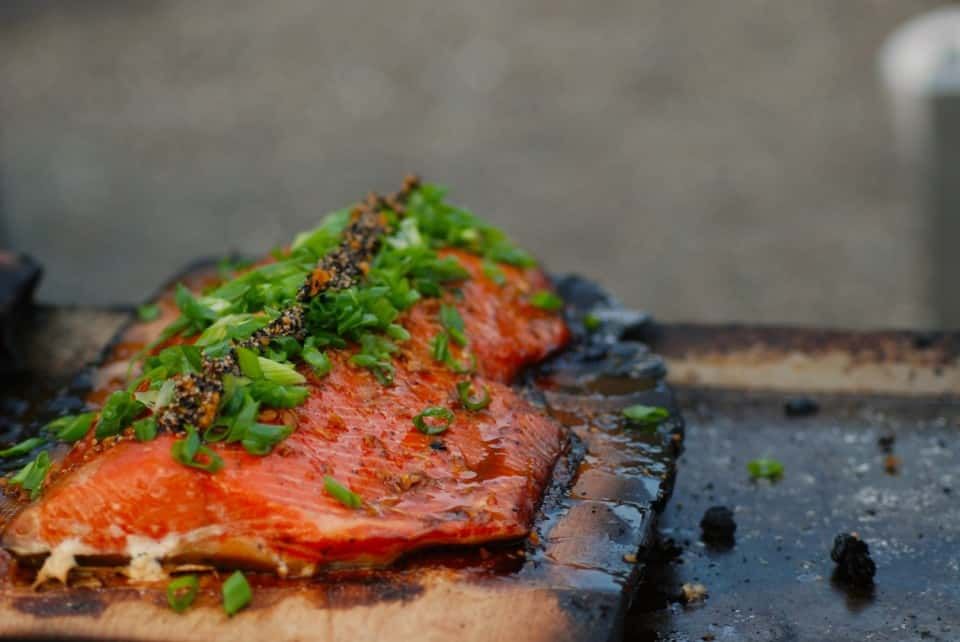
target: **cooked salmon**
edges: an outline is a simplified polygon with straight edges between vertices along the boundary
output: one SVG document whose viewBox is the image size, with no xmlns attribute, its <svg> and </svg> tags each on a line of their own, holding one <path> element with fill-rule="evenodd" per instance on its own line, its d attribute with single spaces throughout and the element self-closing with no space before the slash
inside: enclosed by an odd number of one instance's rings
<svg viewBox="0 0 960 642">
<path fill-rule="evenodd" d="M 439 254 L 455 259 L 470 275 L 440 297 L 424 298 L 405 310 L 396 321 L 410 334 L 395 355 L 391 386 L 351 360 L 359 348 L 355 345 L 327 350 L 332 368 L 321 378 L 303 362 L 297 365 L 310 395 L 294 409 L 261 409 L 260 422 L 290 425 L 296 429 L 267 456 L 252 455 L 237 444 L 209 444 L 224 464 L 215 474 L 183 465 L 171 457 L 171 447 L 183 435 L 164 431 L 151 441 L 136 441 L 127 429 L 107 448 L 90 434 L 75 443 L 63 462 L 54 468 L 40 498 L 25 507 L 4 529 L 2 546 L 20 555 L 49 554 L 47 575 L 64 575 L 76 556 L 211 563 L 215 565 L 273 569 L 282 574 L 307 574 L 332 565 L 383 565 L 405 553 L 428 546 L 472 544 L 524 536 L 564 442 L 562 427 L 510 385 L 521 370 L 566 344 L 569 332 L 559 314 L 531 304 L 530 293 L 550 290 L 548 278 L 538 269 L 501 265 L 494 276 L 479 255 L 456 249 L 443 249 Z M 458 310 L 477 366 L 471 374 L 460 374 L 435 358 L 433 340 L 442 329 L 437 315 L 441 304 Z M 453 415 L 446 430 L 435 435 L 417 429 L 414 421 L 425 408 L 445 408 Z M 458 398 L 457 385 L 468 381 L 471 397 L 490 396 L 487 407 L 471 410 Z M 360 500 L 346 502 L 329 488 L 331 480 Z"/>
</svg>

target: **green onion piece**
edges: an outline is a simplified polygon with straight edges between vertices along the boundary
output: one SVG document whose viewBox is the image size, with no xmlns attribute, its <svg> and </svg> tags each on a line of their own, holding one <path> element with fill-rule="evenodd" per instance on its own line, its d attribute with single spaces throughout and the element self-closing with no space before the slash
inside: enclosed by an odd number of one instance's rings
<svg viewBox="0 0 960 642">
<path fill-rule="evenodd" d="M 202 437 L 202 441 L 205 443 L 214 443 L 224 441 L 230 433 L 231 429 L 231 425 L 229 421 L 222 418 L 215 423 L 204 430 Z"/>
<path fill-rule="evenodd" d="M 76 415 L 62 417 L 51 422 L 45 426 L 44 430 L 55 437 L 58 440 L 71 443 L 78 441 L 86 435 L 96 415 L 93 411 Z"/>
<path fill-rule="evenodd" d="M 157 424 L 156 420 L 153 416 L 149 416 L 134 422 L 132 426 L 134 433 L 136 439 L 141 442 L 151 441 L 156 438 L 157 432 Z"/>
<path fill-rule="evenodd" d="M 183 316 L 190 321 L 198 323 L 203 323 L 217 319 L 217 313 L 207 305 L 200 303 L 188 289 L 179 282 L 176 287 L 175 296 L 175 301 Z"/>
<path fill-rule="evenodd" d="M 150 322 L 159 318 L 160 314 L 160 307 L 156 304 L 146 304 L 138 306 L 137 310 L 137 315 L 140 321 L 145 322 Z"/>
<path fill-rule="evenodd" d="M 158 409 L 169 405 L 173 398 L 176 385 L 174 379 L 168 379 L 161 385 L 155 401 L 155 408 Z"/>
<path fill-rule="evenodd" d="M 227 614 L 231 616 L 246 607 L 252 601 L 252 590 L 243 573 L 238 570 L 233 573 L 222 585 L 223 608 Z"/>
<path fill-rule="evenodd" d="M 175 460 L 184 465 L 202 470 L 209 473 L 214 473 L 223 468 L 224 463 L 221 457 L 211 449 L 201 444 L 195 427 L 187 425 L 187 435 L 185 439 L 175 441 L 171 448 L 171 455 Z M 203 460 L 198 460 L 197 456 L 202 456 Z"/>
<path fill-rule="evenodd" d="M 602 323 L 599 317 L 592 313 L 588 313 L 583 319 L 583 324 L 585 329 L 589 332 L 593 332 L 597 330 L 601 327 Z"/>
<path fill-rule="evenodd" d="M 455 307 L 443 304 L 441 306 L 439 315 L 441 324 L 454 342 L 461 346 L 466 346 L 468 342 L 465 332 L 465 328 L 463 319 L 459 312 Z"/>
<path fill-rule="evenodd" d="M 248 348 L 239 347 L 236 349 L 238 362 L 242 372 L 245 376 L 255 380 L 263 378 L 263 373 L 260 366 L 258 355 Z"/>
<path fill-rule="evenodd" d="M 7 458 L 14 457 L 29 453 L 35 448 L 46 443 L 45 439 L 38 437 L 31 437 L 12 446 L 4 450 L 0 450 L 0 458 Z"/>
<path fill-rule="evenodd" d="M 264 379 L 282 385 L 288 385 L 304 383 L 306 379 L 301 373 L 297 372 L 293 364 L 289 363 L 283 363 L 262 357 L 258 357 L 258 364 Z"/>
<path fill-rule="evenodd" d="M 758 458 L 747 463 L 747 469 L 750 475 L 754 479 L 765 478 L 771 480 L 776 480 L 782 477 L 784 473 L 784 466 L 780 461 L 770 458 Z"/>
<path fill-rule="evenodd" d="M 270 453 L 276 444 L 285 439 L 290 435 L 293 429 L 289 426 L 255 423 L 247 430 L 242 442 L 244 449 L 251 454 L 259 456 L 264 456 Z"/>
<path fill-rule="evenodd" d="M 332 364 L 328 356 L 323 352 L 314 347 L 308 347 L 304 346 L 300 356 L 311 368 L 314 374 L 318 377 L 324 377 L 332 370 Z"/>
<path fill-rule="evenodd" d="M 411 335 L 404 327 L 398 324 L 392 323 L 386 327 L 386 332 L 389 337 L 397 341 L 406 341 L 410 339 Z"/>
<path fill-rule="evenodd" d="M 117 434 L 128 425 L 145 409 L 144 405 L 136 400 L 130 392 L 120 390 L 112 393 L 108 398 L 102 409 L 97 424 L 95 434 L 98 439 L 103 439 Z"/>
<path fill-rule="evenodd" d="M 506 282 L 506 278 L 502 269 L 494 263 L 486 259 L 483 263 L 482 269 L 485 276 L 499 286 L 503 286 Z"/>
<path fill-rule="evenodd" d="M 434 360 L 441 362 L 446 362 L 450 359 L 449 342 L 449 337 L 447 333 L 441 332 L 434 336 L 430 343 L 431 353 Z"/>
<path fill-rule="evenodd" d="M 197 346 L 186 344 L 182 344 L 180 348 L 185 358 L 194 372 L 202 372 L 203 364 L 202 354 Z"/>
<path fill-rule="evenodd" d="M 454 421 L 455 416 L 453 412 L 447 408 L 443 407 L 428 407 L 413 418 L 413 423 L 423 434 L 432 435 L 440 434 L 446 431 Z M 427 418 L 436 418 L 440 420 L 440 423 L 433 424 L 426 421 Z"/>
<path fill-rule="evenodd" d="M 293 408 L 303 403 L 309 395 L 308 389 L 301 386 L 286 386 L 263 380 L 252 382 L 247 388 L 250 394 L 254 399 L 274 408 Z"/>
<path fill-rule="evenodd" d="M 482 396 L 478 399 L 470 397 L 472 384 L 469 380 L 457 383 L 456 387 L 459 399 L 462 405 L 467 409 L 471 411 L 479 411 L 489 406 L 491 399 L 488 388 L 484 386 Z"/>
<path fill-rule="evenodd" d="M 545 290 L 540 290 L 531 295 L 529 299 L 530 304 L 538 308 L 549 311 L 555 311 L 560 310 L 563 306 L 563 300 L 558 296 L 552 292 Z"/>
<path fill-rule="evenodd" d="M 358 508 L 362 505 L 362 501 L 361 497 L 336 481 L 332 476 L 324 475 L 324 485 L 326 492 L 336 499 L 345 506 L 349 508 Z"/>
<path fill-rule="evenodd" d="M 623 409 L 622 412 L 623 416 L 632 424 L 648 427 L 657 426 L 670 417 L 669 410 L 661 407 L 649 406 L 641 404 L 636 404 Z"/>
<path fill-rule="evenodd" d="M 24 489 L 30 492 L 30 498 L 35 499 L 39 496 L 42 485 L 50 468 L 51 464 L 47 451 L 41 451 L 34 459 L 27 464 L 8 481 L 9 485 L 20 485 Z"/>
<path fill-rule="evenodd" d="M 192 574 L 178 577 L 170 582 L 167 587 L 167 597 L 170 607 L 175 611 L 179 613 L 183 612 L 191 606 L 195 599 L 198 593 L 199 583 L 197 576 Z"/>
</svg>

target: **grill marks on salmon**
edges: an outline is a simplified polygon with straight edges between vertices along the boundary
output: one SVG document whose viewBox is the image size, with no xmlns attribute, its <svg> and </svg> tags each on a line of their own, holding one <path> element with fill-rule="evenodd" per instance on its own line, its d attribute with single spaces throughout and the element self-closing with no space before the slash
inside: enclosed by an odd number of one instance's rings
<svg viewBox="0 0 960 642">
<path fill-rule="evenodd" d="M 305 366 L 298 368 L 307 377 L 310 396 L 304 404 L 292 410 L 297 430 L 268 457 L 251 456 L 237 445 L 212 444 L 224 461 L 224 469 L 213 475 L 180 465 L 169 455 L 175 436 L 166 434 L 146 443 L 123 440 L 90 456 L 90 438 L 77 443 L 40 500 L 26 507 L 5 529 L 2 545 L 20 554 L 40 554 L 69 548 L 69 554 L 124 559 L 143 553 L 170 561 L 190 561 L 309 574 L 327 565 L 386 564 L 405 553 L 427 546 L 469 544 L 516 538 L 525 535 L 565 438 L 561 426 L 509 385 L 521 369 L 565 345 L 569 333 L 560 316 L 542 311 L 526 302 L 527 294 L 550 286 L 542 271 L 503 266 L 506 284 L 499 286 L 484 275 L 480 257 L 449 249 L 442 254 L 455 257 L 472 276 L 460 285 L 462 296 L 447 296 L 444 301 L 459 308 L 478 367 L 472 379 L 476 391 L 488 388 L 492 401 L 486 409 L 473 413 L 459 405 L 455 385 L 466 378 L 432 359 L 430 341 L 441 329 L 438 320 L 439 299 L 419 301 L 399 319 L 412 336 L 396 356 L 394 385 L 383 386 L 371 373 L 348 362 L 355 348 L 329 352 L 333 371 L 320 380 Z M 453 409 L 455 419 L 444 434 L 428 436 L 415 429 L 412 418 L 431 405 Z M 324 490 L 324 477 L 329 475 L 364 499 L 361 509 L 347 508 Z M 277 422 L 277 413 L 266 412 L 260 420 Z"/>
</svg>

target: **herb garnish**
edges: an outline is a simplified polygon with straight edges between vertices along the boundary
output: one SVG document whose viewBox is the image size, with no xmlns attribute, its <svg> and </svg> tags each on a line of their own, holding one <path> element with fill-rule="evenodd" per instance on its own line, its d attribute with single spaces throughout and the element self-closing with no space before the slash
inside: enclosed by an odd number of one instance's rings
<svg viewBox="0 0 960 642">
<path fill-rule="evenodd" d="M 192 574 L 181 576 L 173 580 L 168 584 L 166 592 L 169 605 L 175 611 L 179 613 L 186 611 L 192 604 L 197 596 L 199 584 L 197 576 Z"/>
<path fill-rule="evenodd" d="M 237 570 L 223 583 L 222 588 L 223 607 L 226 613 L 230 616 L 235 614 L 247 606 L 252 601 L 252 590 L 247 580 L 242 572 Z"/>
<path fill-rule="evenodd" d="M 418 430 L 427 435 L 433 435 L 440 434 L 446 431 L 454 421 L 455 416 L 453 412 L 447 408 L 435 406 L 426 408 L 412 419 L 413 423 Z M 436 418 L 440 422 L 427 422 L 428 417 L 430 419 Z"/>
<path fill-rule="evenodd" d="M 324 475 L 324 485 L 326 492 L 339 501 L 340 503 L 349 508 L 359 508 L 362 504 L 362 500 L 359 495 L 351 491 L 329 475 Z"/>
<path fill-rule="evenodd" d="M 44 450 L 39 453 L 34 459 L 27 464 L 9 480 L 9 485 L 19 485 L 25 490 L 30 492 L 30 498 L 35 499 L 39 496 L 41 488 L 51 465 L 48 452 Z"/>
<path fill-rule="evenodd" d="M 763 478 L 771 480 L 776 480 L 782 477 L 785 469 L 783 464 L 778 460 L 771 458 L 757 458 L 747 463 L 747 468 L 748 472 L 753 479 L 759 479 Z"/>
<path fill-rule="evenodd" d="M 145 322 L 150 322 L 159 318 L 160 314 L 160 307 L 156 304 L 144 304 L 137 307 L 137 315 L 140 321 Z"/>
<path fill-rule="evenodd" d="M 622 411 L 623 416 L 632 424 L 647 427 L 657 426 L 669 418 L 670 414 L 666 408 L 637 404 L 624 408 Z"/>
<path fill-rule="evenodd" d="M 467 409 L 471 411 L 478 411 L 488 407 L 491 402 L 491 398 L 487 387 L 483 387 L 482 395 L 478 398 L 471 398 L 470 394 L 472 385 L 471 381 L 465 381 L 457 383 L 456 387 L 459 399 L 462 405 Z"/>
<path fill-rule="evenodd" d="M 547 290 L 541 290 L 532 294 L 529 298 L 530 304 L 538 308 L 549 311 L 555 311 L 560 310 L 563 306 L 563 300 L 554 293 Z"/>
</svg>

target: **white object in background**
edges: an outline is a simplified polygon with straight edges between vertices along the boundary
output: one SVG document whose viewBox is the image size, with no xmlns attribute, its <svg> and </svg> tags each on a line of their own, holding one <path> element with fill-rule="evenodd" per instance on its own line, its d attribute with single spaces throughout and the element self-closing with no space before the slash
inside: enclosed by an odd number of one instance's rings
<svg viewBox="0 0 960 642">
<path fill-rule="evenodd" d="M 911 19 L 899 28 L 887 39 L 880 53 L 880 72 L 891 100 L 898 151 L 906 162 L 921 168 L 925 166 L 929 157 L 931 137 L 931 111 L 930 102 L 935 89 L 934 79 L 944 62 L 955 52 L 960 52 L 960 6 L 946 6 Z"/>
</svg>

